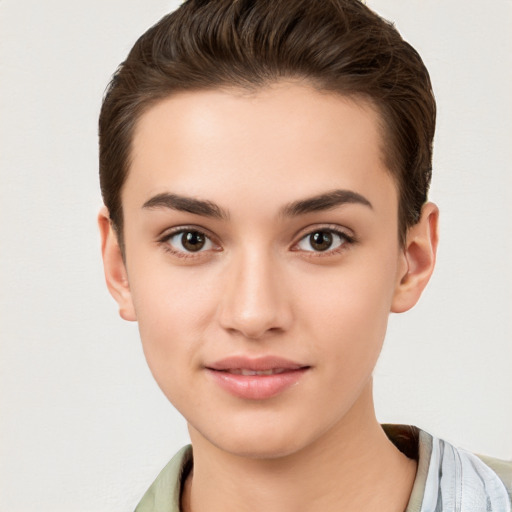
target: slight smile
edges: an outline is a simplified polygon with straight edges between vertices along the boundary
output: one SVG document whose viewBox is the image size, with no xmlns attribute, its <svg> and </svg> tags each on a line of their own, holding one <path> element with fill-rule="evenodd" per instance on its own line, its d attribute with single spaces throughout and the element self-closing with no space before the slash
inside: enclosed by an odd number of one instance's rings
<svg viewBox="0 0 512 512">
<path fill-rule="evenodd" d="M 263 400 L 271 398 L 283 392 L 291 386 L 297 383 L 311 367 L 293 362 L 279 357 L 271 356 L 256 358 L 249 358 L 241 356 L 236 356 L 223 359 L 204 367 L 219 386 L 226 391 L 237 397 L 250 400 Z"/>
</svg>

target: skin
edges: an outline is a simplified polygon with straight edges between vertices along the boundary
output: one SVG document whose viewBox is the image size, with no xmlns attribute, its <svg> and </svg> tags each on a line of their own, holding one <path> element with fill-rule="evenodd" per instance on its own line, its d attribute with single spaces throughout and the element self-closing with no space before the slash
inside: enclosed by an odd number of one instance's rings
<svg viewBox="0 0 512 512">
<path fill-rule="evenodd" d="M 384 164 L 378 114 L 368 103 L 317 91 L 305 85 L 282 82 L 257 91 L 221 90 L 180 93 L 156 104 L 140 118 L 134 135 L 132 163 L 122 194 L 126 254 L 124 260 L 105 208 L 99 215 L 106 280 L 124 319 L 138 322 L 147 362 L 160 388 L 188 422 L 194 453 L 194 470 L 185 487 L 181 508 L 195 511 L 238 510 L 405 510 L 417 467 L 389 442 L 375 418 L 372 394 L 372 374 L 384 340 L 389 312 L 402 312 L 414 306 L 433 271 L 437 241 L 437 207 L 425 204 L 420 222 L 408 231 L 405 247 L 398 240 L 398 201 L 396 183 Z M 242 399 L 227 392 L 214 381 L 205 366 L 232 355 L 252 358 L 267 355 L 283 357 L 308 368 L 298 381 L 282 392 L 265 400 Z M 290 215 L 290 204 L 337 190 L 352 192 L 368 201 L 344 202 L 330 208 Z M 153 207 L 143 206 L 164 193 L 212 202 L 224 213 L 223 218 L 180 211 L 153 200 Z M 208 237 L 202 251 L 187 251 L 173 229 L 199 230 Z M 326 251 L 317 251 L 310 234 L 332 232 L 333 243 Z"/>
</svg>

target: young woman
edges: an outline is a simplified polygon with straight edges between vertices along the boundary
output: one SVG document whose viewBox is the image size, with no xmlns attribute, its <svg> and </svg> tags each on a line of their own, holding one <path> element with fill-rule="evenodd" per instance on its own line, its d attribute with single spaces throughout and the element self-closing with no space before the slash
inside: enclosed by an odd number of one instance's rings
<svg viewBox="0 0 512 512">
<path fill-rule="evenodd" d="M 146 358 L 158 385 L 187 420 L 192 444 L 174 457 L 138 505 L 137 512 L 273 511 L 510 511 L 510 464 L 477 457 L 411 426 L 381 426 L 376 420 L 372 396 L 372 373 L 384 340 L 389 312 L 407 311 L 417 302 L 433 271 L 437 244 L 437 206 L 428 202 L 436 108 L 428 73 L 416 51 L 386 22 L 357 0 L 249 0 L 190 0 L 155 25 L 139 39 L 108 87 L 100 118 L 100 177 L 105 206 L 99 218 L 107 283 L 123 318 L 138 322 Z"/>
</svg>

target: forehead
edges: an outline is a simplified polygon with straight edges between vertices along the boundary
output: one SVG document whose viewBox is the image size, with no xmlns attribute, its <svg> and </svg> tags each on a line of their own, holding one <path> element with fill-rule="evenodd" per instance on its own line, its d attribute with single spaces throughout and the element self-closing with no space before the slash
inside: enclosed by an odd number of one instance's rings
<svg viewBox="0 0 512 512">
<path fill-rule="evenodd" d="M 270 198 L 277 189 L 282 202 L 340 187 L 354 190 L 371 187 L 377 193 L 383 182 L 394 197 L 394 183 L 384 163 L 379 115 L 368 101 L 318 91 L 308 86 L 291 83 L 280 83 L 251 92 L 238 89 L 211 90 L 179 93 L 157 103 L 140 117 L 134 133 L 130 168 L 122 199 L 141 204 L 152 195 L 168 191 L 205 198 L 212 194 L 219 200 L 259 194 L 260 198 Z"/>
</svg>

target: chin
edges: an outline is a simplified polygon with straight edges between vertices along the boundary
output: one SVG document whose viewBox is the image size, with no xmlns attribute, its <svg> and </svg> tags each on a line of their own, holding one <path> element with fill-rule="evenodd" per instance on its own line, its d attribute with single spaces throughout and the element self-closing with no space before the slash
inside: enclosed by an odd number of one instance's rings
<svg viewBox="0 0 512 512">
<path fill-rule="evenodd" d="M 308 430 L 304 426 L 292 425 L 285 426 L 277 422 L 259 423 L 259 428 L 257 423 L 253 422 L 252 425 L 232 425 L 227 431 L 209 430 L 201 432 L 189 425 L 190 436 L 193 444 L 199 444 L 207 443 L 224 452 L 235 456 L 252 459 L 276 459 L 289 456 L 298 452 L 315 442 L 319 435 L 315 436 L 312 431 L 308 436 Z"/>
<path fill-rule="evenodd" d="M 239 440 L 231 438 L 227 443 L 217 444 L 217 448 L 232 455 L 249 459 L 262 460 L 278 459 L 286 457 L 298 452 L 303 447 L 298 443 L 287 440 L 276 440 L 267 438 L 263 440 L 241 439 Z"/>
</svg>

